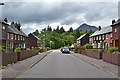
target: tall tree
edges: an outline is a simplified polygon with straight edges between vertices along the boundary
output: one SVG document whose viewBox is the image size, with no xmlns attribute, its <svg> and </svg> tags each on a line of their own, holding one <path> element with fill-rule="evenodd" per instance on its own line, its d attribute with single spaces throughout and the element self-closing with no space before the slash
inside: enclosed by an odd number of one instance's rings
<svg viewBox="0 0 120 80">
<path fill-rule="evenodd" d="M 69 28 L 68 32 L 73 32 L 73 28 L 71 26 L 70 29 Z"/>
<path fill-rule="evenodd" d="M 62 27 L 61 26 L 59 33 L 63 34 L 61 33 L 65 32 L 64 28 Z"/>
<path fill-rule="evenodd" d="M 59 31 L 59 27 L 58 25 L 56 31 L 58 34 L 60 30 Z"/>
<path fill-rule="evenodd" d="M 78 29 L 75 34 L 77 39 L 79 36 L 80 38 L 80 31 Z"/>
<path fill-rule="evenodd" d="M 39 33 L 38 29 L 37 28 L 35 32 L 32 33 L 37 36 Z"/>
</svg>

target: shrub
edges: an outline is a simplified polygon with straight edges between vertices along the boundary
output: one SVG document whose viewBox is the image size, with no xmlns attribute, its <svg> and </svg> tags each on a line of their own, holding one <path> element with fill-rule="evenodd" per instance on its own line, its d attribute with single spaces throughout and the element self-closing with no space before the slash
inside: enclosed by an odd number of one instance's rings
<svg viewBox="0 0 120 80">
<path fill-rule="evenodd" d="M 85 50 L 86 49 L 85 46 L 82 46 L 78 49 Z"/>
<path fill-rule="evenodd" d="M 86 44 L 85 47 L 87 49 L 93 49 L 93 45 L 89 44 Z"/>
<path fill-rule="evenodd" d="M 17 48 L 16 49 L 15 47 L 14 52 L 20 52 L 21 50 L 21 48 L 19 47 Z"/>
<path fill-rule="evenodd" d="M 113 52 L 113 54 L 120 54 L 120 52 Z"/>
<path fill-rule="evenodd" d="M 0 52 L 6 52 L 7 50 L 6 51 L 5 46 L 0 46 Z"/>
<path fill-rule="evenodd" d="M 32 50 L 34 50 L 34 47 L 32 47 Z"/>
<path fill-rule="evenodd" d="M 111 53 L 116 52 L 116 48 L 109 48 L 109 52 Z"/>
<path fill-rule="evenodd" d="M 74 50 L 73 50 L 76 54 L 78 51 L 79 48 L 80 50 L 80 46 L 75 45 Z"/>
<path fill-rule="evenodd" d="M 28 48 L 26 50 L 28 51 L 32 49 Z"/>
</svg>

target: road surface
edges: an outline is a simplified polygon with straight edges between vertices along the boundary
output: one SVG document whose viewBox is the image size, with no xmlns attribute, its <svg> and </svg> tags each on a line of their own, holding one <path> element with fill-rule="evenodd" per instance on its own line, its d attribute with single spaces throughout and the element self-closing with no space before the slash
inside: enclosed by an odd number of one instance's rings
<svg viewBox="0 0 120 80">
<path fill-rule="evenodd" d="M 71 54 L 62 54 L 59 50 L 55 50 L 49 54 L 41 61 L 34 66 L 30 69 L 20 75 L 18 78 L 116 78 L 116 77 L 106 72 L 105 72 L 98 68 L 76 57 Z"/>
</svg>

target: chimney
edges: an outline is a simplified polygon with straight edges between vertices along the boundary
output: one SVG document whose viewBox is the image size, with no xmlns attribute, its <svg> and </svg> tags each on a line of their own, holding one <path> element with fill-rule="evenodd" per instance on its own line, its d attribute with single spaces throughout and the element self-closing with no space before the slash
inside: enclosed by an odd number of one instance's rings
<svg viewBox="0 0 120 80">
<path fill-rule="evenodd" d="M 99 32 L 101 30 L 101 26 L 99 26 L 98 28 Z"/>
<path fill-rule="evenodd" d="M 114 20 L 112 20 L 112 24 L 113 24 L 117 21 Z"/>
</svg>

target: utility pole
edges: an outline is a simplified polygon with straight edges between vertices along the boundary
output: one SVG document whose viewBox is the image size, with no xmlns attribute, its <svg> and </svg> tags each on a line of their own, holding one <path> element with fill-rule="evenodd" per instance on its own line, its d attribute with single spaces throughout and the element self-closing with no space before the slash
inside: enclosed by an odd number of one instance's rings
<svg viewBox="0 0 120 80">
<path fill-rule="evenodd" d="M 51 48 L 51 40 L 50 42 L 50 50 Z"/>
</svg>

